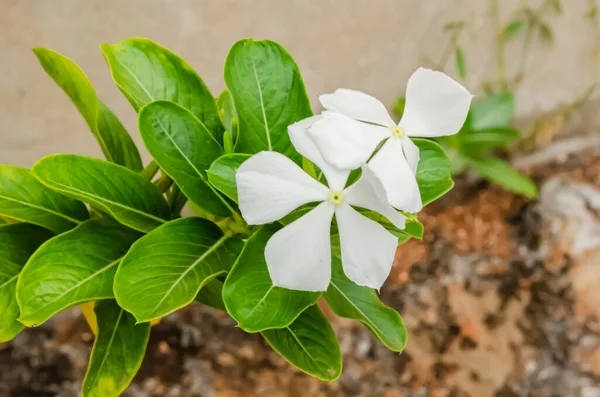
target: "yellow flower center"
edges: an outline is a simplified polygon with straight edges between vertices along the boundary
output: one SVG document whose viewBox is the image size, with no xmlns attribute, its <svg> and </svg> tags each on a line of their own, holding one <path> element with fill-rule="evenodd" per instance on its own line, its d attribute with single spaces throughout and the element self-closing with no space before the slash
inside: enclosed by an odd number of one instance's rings
<svg viewBox="0 0 600 397">
<path fill-rule="evenodd" d="M 334 192 L 332 191 L 329 199 L 333 204 L 338 205 L 342 203 L 343 201 L 343 192 Z"/>
<path fill-rule="evenodd" d="M 405 135 L 403 128 L 402 128 L 398 126 L 395 126 L 391 128 L 393 136 L 400 138 L 404 137 Z"/>
</svg>

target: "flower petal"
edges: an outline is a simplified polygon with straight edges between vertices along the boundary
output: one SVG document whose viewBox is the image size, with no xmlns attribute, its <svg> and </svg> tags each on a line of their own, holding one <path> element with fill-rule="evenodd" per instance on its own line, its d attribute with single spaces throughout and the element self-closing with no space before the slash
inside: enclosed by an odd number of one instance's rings
<svg viewBox="0 0 600 397">
<path fill-rule="evenodd" d="M 327 291 L 331 276 L 331 254 L 330 233 L 331 223 L 334 212 L 334 205 L 329 202 L 323 202 L 309 212 L 275 233 L 267 243 L 265 250 L 265 257 L 273 285 L 290 289 L 306 291 Z"/>
<path fill-rule="evenodd" d="M 334 93 L 328 94 L 324 94 L 319 97 L 320 101 L 324 108 L 343 114 L 354 119 L 379 125 L 389 127 L 394 127 L 395 123 L 390 116 L 384 104 L 374 97 L 363 92 L 349 89 L 337 89 Z"/>
<path fill-rule="evenodd" d="M 385 189 L 382 183 L 372 170 L 366 164 L 362 168 L 362 174 L 358 181 L 346 189 L 344 196 L 345 203 L 374 211 L 384 216 L 397 227 L 400 229 L 404 229 L 406 221 L 405 217 L 391 206 L 388 202 Z"/>
<path fill-rule="evenodd" d="M 381 141 L 390 136 L 392 131 L 386 127 L 377 126 L 360 122 L 342 114 L 331 112 L 323 112 L 323 119 L 313 124 L 308 130 L 311 137 L 325 160 L 334 166 L 341 169 L 355 169 L 368 160 Z"/>
<path fill-rule="evenodd" d="M 370 168 L 381 181 L 386 191 L 389 203 L 394 207 L 401 210 L 413 213 L 422 210 L 422 203 L 419 190 L 415 176 L 402 153 L 403 149 L 401 140 L 397 138 L 390 138 L 369 162 L 368 164 Z"/>
<path fill-rule="evenodd" d="M 418 164 L 420 156 L 419 148 L 413 143 L 411 139 L 405 136 L 401 139 L 402 147 L 403 152 L 409 166 L 413 173 L 416 174 Z"/>
<path fill-rule="evenodd" d="M 403 128 L 408 136 L 415 137 L 432 137 L 452 135 L 460 130 L 466 119 L 472 98 L 471 94 L 464 87 L 444 73 L 423 68 L 418 68 L 409 79 L 407 86 L 405 111 L 399 125 Z"/>
<path fill-rule="evenodd" d="M 323 115 L 318 115 L 300 121 L 289 126 L 288 131 L 290 139 L 296 150 L 303 156 L 314 163 L 322 171 L 326 178 L 331 190 L 340 191 L 344 188 L 348 178 L 349 170 L 341 170 L 331 165 L 324 160 L 314 142 L 307 130 L 311 125 L 318 121 L 323 119 Z"/>
<path fill-rule="evenodd" d="M 336 207 L 336 218 L 339 230 L 342 261 L 343 270 L 347 277 L 358 285 L 379 289 L 389 274 L 392 266 L 397 246 L 397 238 L 379 224 L 359 213 L 347 204 L 343 204 Z"/>
<path fill-rule="evenodd" d="M 325 186 L 309 176 L 297 165 L 283 154 L 269 151 L 264 151 L 256 154 L 244 162 L 239 168 L 236 174 L 239 206 L 243 216 L 247 223 L 253 225 L 264 224 L 278 220 L 303 204 L 328 199 L 330 190 Z"/>
</svg>

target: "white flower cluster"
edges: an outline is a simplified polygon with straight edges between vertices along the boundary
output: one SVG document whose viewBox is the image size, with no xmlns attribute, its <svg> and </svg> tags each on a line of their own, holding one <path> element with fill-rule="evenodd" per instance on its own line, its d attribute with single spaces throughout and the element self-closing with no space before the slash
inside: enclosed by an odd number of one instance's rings
<svg viewBox="0 0 600 397">
<path fill-rule="evenodd" d="M 288 127 L 289 136 L 296 150 L 320 169 L 327 182 L 327 186 L 310 176 L 289 158 L 277 152 L 265 151 L 256 154 L 242 164 L 236 174 L 240 211 L 249 225 L 262 225 L 279 220 L 300 206 L 310 203 L 319 203 L 316 207 L 276 232 L 266 244 L 265 258 L 273 284 L 284 288 L 308 291 L 326 291 L 331 280 L 331 223 L 335 215 L 339 234 L 342 264 L 345 275 L 358 285 L 379 289 L 389 274 L 397 246 L 397 238 L 380 224 L 361 214 L 354 207 L 359 207 L 379 213 L 400 229 L 405 228 L 405 218 L 399 210 L 412 213 L 422 210 L 422 203 L 415 175 L 419 158 L 419 150 L 409 137 L 437 137 L 456 134 L 465 122 L 472 96 L 464 87 L 443 73 L 420 67 L 408 80 L 404 114 L 399 123 L 394 122 L 381 102 L 375 98 L 359 91 L 340 89 L 320 97 L 320 102 L 326 110 L 320 115 L 303 120 Z M 346 187 L 351 170 L 362 169 L 360 179 Z"/>
</svg>

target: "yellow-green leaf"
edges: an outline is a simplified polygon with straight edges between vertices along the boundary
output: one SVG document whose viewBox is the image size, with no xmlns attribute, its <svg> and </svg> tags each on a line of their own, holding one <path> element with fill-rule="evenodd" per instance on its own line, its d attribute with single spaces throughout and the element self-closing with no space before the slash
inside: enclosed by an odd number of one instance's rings
<svg viewBox="0 0 600 397">
<path fill-rule="evenodd" d="M 45 71 L 70 98 L 86 121 L 90 129 L 96 138 L 107 160 L 126 167 L 136 171 L 141 171 L 143 167 L 138 150 L 128 133 L 118 118 L 103 102 L 99 100 L 92 85 L 83 71 L 73 61 L 53 50 L 38 47 L 33 50 Z"/>
<path fill-rule="evenodd" d="M 98 323 L 98 333 L 91 352 L 89 366 L 82 387 L 82 397 L 119 397 L 132 380 L 141 365 L 149 338 L 150 330 L 150 323 L 137 324 L 134 317 L 118 306 L 114 300 L 105 300 L 96 302 L 94 309 Z"/>
</svg>

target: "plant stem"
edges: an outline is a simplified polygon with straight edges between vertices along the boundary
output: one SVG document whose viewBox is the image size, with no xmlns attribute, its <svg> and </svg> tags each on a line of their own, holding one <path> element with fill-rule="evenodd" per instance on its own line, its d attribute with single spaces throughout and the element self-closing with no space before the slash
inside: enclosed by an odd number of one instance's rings
<svg viewBox="0 0 600 397">
<path fill-rule="evenodd" d="M 517 71 L 517 72 L 514 78 L 514 83 L 517 87 L 523 79 L 524 74 L 530 48 L 533 40 L 533 36 L 535 25 L 535 19 L 536 17 L 532 15 L 530 20 L 527 21 L 525 37 Z"/>
<path fill-rule="evenodd" d="M 166 193 L 173 183 L 173 181 L 168 175 L 164 174 L 157 180 L 154 183 L 157 187 L 161 193 Z"/>
<path fill-rule="evenodd" d="M 180 217 L 181 210 L 187 201 L 187 197 L 183 194 L 178 186 L 174 184 L 169 191 L 167 198 L 171 209 L 171 214 L 172 218 L 176 218 Z"/>
<path fill-rule="evenodd" d="M 526 10 L 527 16 L 525 37 L 517 71 L 514 80 L 515 87 L 519 85 L 523 79 L 533 40 L 536 29 L 539 25 L 543 15 L 551 4 L 550 0 L 545 0 L 536 10 L 530 9 Z"/>
<path fill-rule="evenodd" d="M 566 119 L 576 110 L 585 103 L 596 89 L 597 85 L 593 84 L 572 102 L 563 107 L 562 114 Z"/>
<path fill-rule="evenodd" d="M 159 167 L 157 163 L 153 160 L 141 171 L 142 178 L 143 176 L 145 179 L 152 180 L 153 178 L 159 170 Z"/>
<path fill-rule="evenodd" d="M 463 28 L 461 27 L 453 31 L 449 41 L 443 52 L 438 65 L 438 70 L 444 70 L 452 53 L 456 46 L 458 39 Z"/>
<path fill-rule="evenodd" d="M 508 90 L 505 67 L 505 50 L 504 46 L 505 42 L 504 37 L 503 30 L 501 25 L 499 9 L 499 4 L 498 0 L 492 0 L 492 5 L 491 10 L 495 33 L 496 38 L 497 64 L 497 70 L 499 83 L 502 91 Z"/>
</svg>

